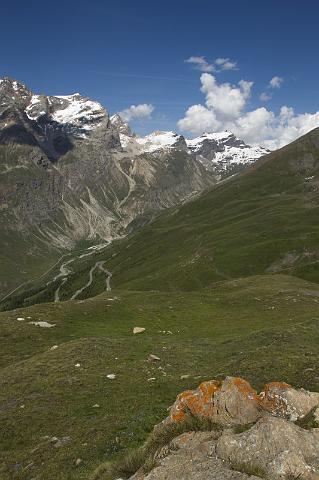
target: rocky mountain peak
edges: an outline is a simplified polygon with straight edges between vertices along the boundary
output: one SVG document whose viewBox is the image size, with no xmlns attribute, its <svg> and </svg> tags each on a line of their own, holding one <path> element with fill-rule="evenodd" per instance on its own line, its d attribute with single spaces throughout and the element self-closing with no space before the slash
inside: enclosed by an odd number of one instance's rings
<svg viewBox="0 0 319 480">
<path fill-rule="evenodd" d="M 101 125 L 104 120 L 108 121 L 108 115 L 104 107 L 99 103 L 91 100 L 76 92 L 75 94 L 63 96 L 51 96 L 37 95 L 33 94 L 28 105 L 25 110 L 25 112 L 29 119 L 37 121 L 41 117 L 45 116 L 52 121 L 62 125 L 66 125 L 74 127 L 74 133 L 78 133 L 79 135 L 83 135 Z"/>
<path fill-rule="evenodd" d="M 9 77 L 4 77 L 0 79 L 0 98 L 1 104 L 6 101 L 12 103 L 18 100 L 27 102 L 30 98 L 32 94 L 30 90 L 22 83 Z"/>
<path fill-rule="evenodd" d="M 131 130 L 130 126 L 126 123 L 118 113 L 111 115 L 110 120 L 111 124 L 116 128 L 120 135 L 121 134 L 130 137 L 136 137 L 135 133 Z"/>
<path fill-rule="evenodd" d="M 0 80 L 0 143 L 4 144 L 14 142 L 37 146 L 41 148 L 50 160 L 56 160 L 73 148 L 74 142 L 83 139 L 87 139 L 92 136 L 98 141 L 103 142 L 111 148 L 120 147 L 119 135 L 110 123 L 108 114 L 105 108 L 99 103 L 79 94 L 50 96 L 35 94 L 20 82 L 6 77 Z"/>
<path fill-rule="evenodd" d="M 102 125 L 108 123 L 109 118 L 105 109 L 100 103 L 91 100 L 78 93 L 62 96 L 58 95 L 54 96 L 49 96 L 36 94 L 31 91 L 22 83 L 16 80 L 4 76 L 0 81 L 0 121 L 9 116 L 12 121 L 14 120 L 21 125 L 23 122 L 25 128 L 28 121 L 36 122 L 43 130 L 43 126 L 49 124 L 53 126 L 62 128 L 75 136 L 85 137 L 89 132 Z M 34 123 L 28 126 L 37 129 Z"/>
</svg>

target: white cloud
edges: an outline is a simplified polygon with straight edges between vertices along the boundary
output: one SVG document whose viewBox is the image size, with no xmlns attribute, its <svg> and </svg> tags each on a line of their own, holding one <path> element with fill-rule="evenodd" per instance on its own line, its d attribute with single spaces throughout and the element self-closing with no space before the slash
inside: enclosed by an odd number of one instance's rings
<svg viewBox="0 0 319 480">
<path fill-rule="evenodd" d="M 138 119 L 149 118 L 151 115 L 154 109 L 153 105 L 149 104 L 141 104 L 137 105 L 132 105 L 128 108 L 122 110 L 119 114 L 123 120 L 127 122 L 133 119 Z"/>
<path fill-rule="evenodd" d="M 206 96 L 206 106 L 216 113 L 222 120 L 231 119 L 238 116 L 245 105 L 246 101 L 250 95 L 250 92 L 253 82 L 247 82 L 242 79 L 236 87 L 228 83 L 218 84 L 214 76 L 207 73 L 201 74 L 201 81 L 202 85 L 201 90 Z"/>
<path fill-rule="evenodd" d="M 206 61 L 205 57 L 203 56 L 192 56 L 185 60 L 185 62 L 193 65 L 195 69 L 199 70 L 202 72 L 212 72 L 216 71 L 214 65 Z"/>
<path fill-rule="evenodd" d="M 233 61 L 232 61 L 228 58 L 217 58 L 215 61 L 216 64 L 223 70 L 236 70 L 237 68 L 237 62 Z"/>
<path fill-rule="evenodd" d="M 275 76 L 270 80 L 269 85 L 272 88 L 280 88 L 284 80 L 280 77 L 279 76 Z"/>
<path fill-rule="evenodd" d="M 264 107 L 248 111 L 248 103 L 251 93 L 253 83 L 242 80 L 235 86 L 228 83 L 218 83 L 213 75 L 204 72 L 200 77 L 201 83 L 201 90 L 205 96 L 205 105 L 198 104 L 189 107 L 183 118 L 178 121 L 178 127 L 183 131 L 198 135 L 204 131 L 211 132 L 223 130 L 229 130 L 248 143 L 263 145 L 271 149 L 278 148 L 292 141 L 302 135 L 319 126 L 319 112 L 312 113 L 295 114 L 291 107 L 283 106 L 278 115 Z"/>
<path fill-rule="evenodd" d="M 193 105 L 187 110 L 183 119 L 179 120 L 178 125 L 181 130 L 185 131 L 189 131 L 193 133 L 202 133 L 206 131 L 212 131 L 218 129 L 220 126 L 220 122 L 218 122 L 216 118 L 215 113 L 211 110 L 202 105 Z"/>
<path fill-rule="evenodd" d="M 192 64 L 195 69 L 208 73 L 219 72 L 223 70 L 237 70 L 237 62 L 233 61 L 228 58 L 218 58 L 212 63 L 208 62 L 204 56 L 192 56 L 185 60 L 185 64 L 186 63 Z"/>
<path fill-rule="evenodd" d="M 268 101 L 272 99 L 273 95 L 274 94 L 270 92 L 269 89 L 280 89 L 283 82 L 284 81 L 282 77 L 276 76 L 274 76 L 269 82 L 266 88 L 268 89 L 268 91 L 262 92 L 259 97 L 261 101 L 267 102 Z"/>
<path fill-rule="evenodd" d="M 267 102 L 267 101 L 271 100 L 272 96 L 271 94 L 266 92 L 262 92 L 259 97 L 261 101 Z"/>
</svg>

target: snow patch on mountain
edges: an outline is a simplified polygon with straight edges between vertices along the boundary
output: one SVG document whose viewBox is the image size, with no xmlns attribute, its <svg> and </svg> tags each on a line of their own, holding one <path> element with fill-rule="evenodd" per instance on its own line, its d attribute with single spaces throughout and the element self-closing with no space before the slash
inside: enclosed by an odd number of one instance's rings
<svg viewBox="0 0 319 480">
<path fill-rule="evenodd" d="M 88 99 L 77 93 L 76 94 L 64 96 L 50 96 L 32 95 L 30 102 L 25 109 L 25 112 L 29 119 L 38 120 L 41 116 L 46 115 L 53 121 L 65 125 L 71 125 L 85 131 L 88 131 L 93 129 L 100 125 L 102 120 L 106 117 L 106 112 L 100 103 Z"/>
<path fill-rule="evenodd" d="M 227 131 L 221 131 L 223 132 L 208 133 L 204 133 L 200 136 L 193 139 L 187 139 L 187 145 L 192 152 L 196 154 L 196 151 L 200 150 L 204 141 L 209 141 L 220 142 L 224 143 L 232 137 L 234 136 L 231 132 Z"/>
<path fill-rule="evenodd" d="M 184 137 L 175 133 L 171 131 L 156 131 L 144 137 L 137 137 L 136 142 L 140 145 L 143 152 L 151 153 L 157 150 L 162 149 L 174 147 L 175 148 L 179 147 L 182 143 L 186 148 L 186 143 Z"/>
<path fill-rule="evenodd" d="M 78 94 L 67 96 L 59 96 L 55 97 L 63 101 L 60 109 L 58 109 L 52 114 L 52 119 L 60 123 L 67 123 L 80 126 L 87 131 L 99 125 L 101 120 L 105 117 L 106 113 L 104 108 L 98 102 L 92 101 Z"/>
</svg>

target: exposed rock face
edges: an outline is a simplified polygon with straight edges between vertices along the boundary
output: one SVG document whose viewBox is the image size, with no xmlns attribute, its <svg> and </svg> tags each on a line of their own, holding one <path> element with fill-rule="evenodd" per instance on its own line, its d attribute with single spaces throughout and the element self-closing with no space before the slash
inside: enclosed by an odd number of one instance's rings
<svg viewBox="0 0 319 480">
<path fill-rule="evenodd" d="M 214 380 L 202 383 L 197 390 L 184 392 L 178 396 L 175 404 L 171 407 L 169 417 L 154 429 L 162 428 L 173 423 L 181 423 L 193 417 L 221 425 L 222 429 L 214 430 L 210 432 L 191 432 L 180 435 L 156 453 L 155 457 L 156 465 L 150 473 L 144 474 L 142 469 L 133 476 L 131 480 L 164 480 L 168 479 L 211 480 L 231 479 L 238 480 L 263 478 L 271 480 L 279 480 L 297 478 L 308 480 L 319 480 L 319 432 L 318 423 L 303 429 L 293 421 L 302 419 L 311 412 L 317 420 L 319 407 L 319 393 L 293 389 L 289 384 L 275 382 L 267 384 L 259 395 L 244 379 L 228 377 L 223 381 Z M 243 425 L 239 431 L 233 427 Z"/>
<path fill-rule="evenodd" d="M 217 457 L 214 452 L 218 436 L 213 432 L 190 432 L 181 435 L 172 441 L 168 446 L 163 448 L 158 454 L 156 458 L 157 465 L 149 474 L 145 475 L 140 471 L 130 479 L 132 480 L 236 480 L 256 480 L 260 477 L 251 476 L 247 474 L 233 471 L 222 459 Z"/>
<path fill-rule="evenodd" d="M 122 120 L 121 116 L 119 114 L 115 114 L 110 117 L 110 121 L 120 135 L 120 136 L 123 135 L 129 137 L 135 137 L 135 135 L 132 131 L 128 124 Z"/>
<path fill-rule="evenodd" d="M 219 439 L 216 445 L 216 452 L 218 457 L 229 462 L 234 466 L 241 465 L 242 469 L 253 467 L 257 471 L 264 472 L 266 477 L 274 479 L 291 478 L 315 478 L 314 475 L 317 471 L 319 479 L 319 429 L 305 430 L 292 423 L 280 418 L 266 417 L 261 419 L 249 430 L 241 434 L 235 434 L 226 430 Z"/>
</svg>

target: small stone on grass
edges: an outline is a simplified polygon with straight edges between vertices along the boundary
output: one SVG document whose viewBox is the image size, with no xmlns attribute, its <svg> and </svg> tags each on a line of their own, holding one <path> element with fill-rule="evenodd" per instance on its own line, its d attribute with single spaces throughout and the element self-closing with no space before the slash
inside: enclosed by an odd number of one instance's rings
<svg viewBox="0 0 319 480">
<path fill-rule="evenodd" d="M 144 327 L 134 327 L 133 330 L 133 334 L 137 334 L 142 333 L 146 330 Z"/>
</svg>

